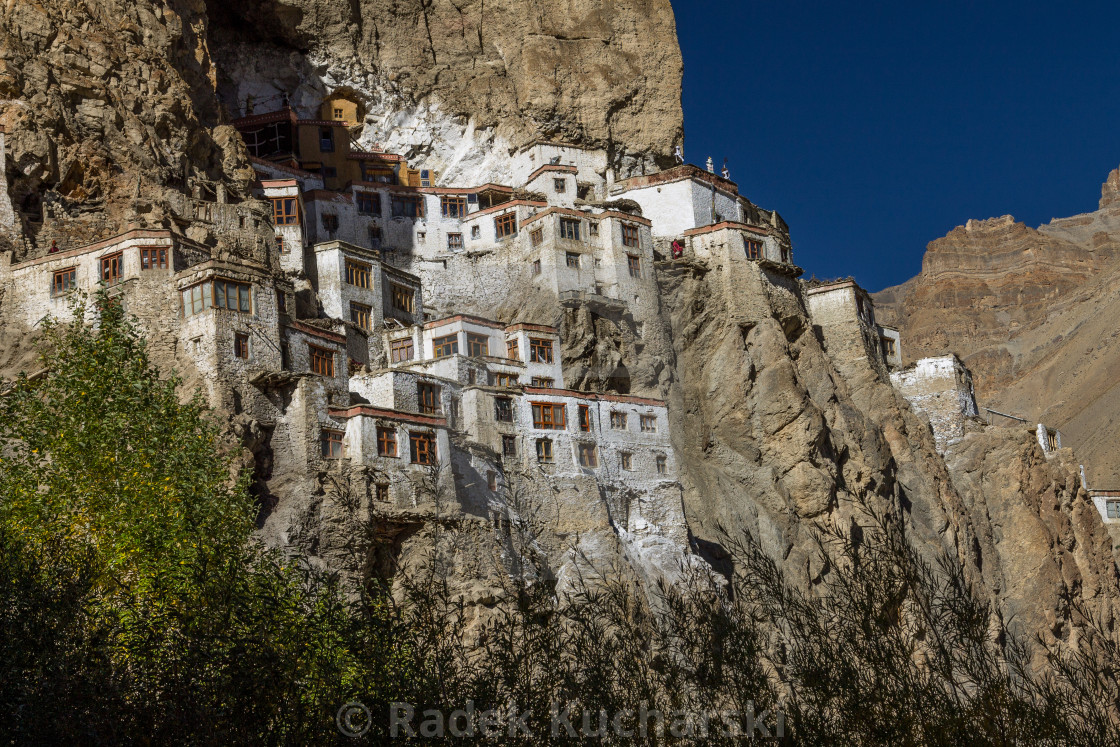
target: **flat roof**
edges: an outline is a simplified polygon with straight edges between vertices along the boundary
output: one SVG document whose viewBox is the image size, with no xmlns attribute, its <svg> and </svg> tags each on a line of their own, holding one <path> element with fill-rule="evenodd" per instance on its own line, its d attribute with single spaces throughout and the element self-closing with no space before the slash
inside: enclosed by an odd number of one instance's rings
<svg viewBox="0 0 1120 747">
<path fill-rule="evenodd" d="M 770 231 L 765 228 L 735 221 L 722 221 L 718 223 L 686 230 L 683 234 L 684 238 L 727 229 L 736 230 L 745 230 L 759 235 L 766 236 L 770 236 Z"/>
<path fill-rule="evenodd" d="M 526 394 L 548 395 L 555 396 L 564 396 L 597 401 L 603 401 L 664 407 L 666 402 L 660 400 L 626 395 L 618 395 L 603 393 L 584 392 L 572 390 L 527 386 L 522 387 Z"/>
<path fill-rule="evenodd" d="M 376 407 L 369 405 L 357 405 L 346 408 L 328 407 L 328 413 L 333 417 L 348 419 L 357 416 L 378 417 L 392 420 L 436 427 L 446 427 L 446 417 L 435 417 L 411 413 L 407 413 L 390 409 Z"/>
</svg>

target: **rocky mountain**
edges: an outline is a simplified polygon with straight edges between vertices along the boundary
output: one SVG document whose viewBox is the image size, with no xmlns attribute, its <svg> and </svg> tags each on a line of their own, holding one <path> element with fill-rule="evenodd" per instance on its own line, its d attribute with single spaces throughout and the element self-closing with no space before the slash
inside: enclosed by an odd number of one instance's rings
<svg viewBox="0 0 1120 747">
<path fill-rule="evenodd" d="M 1091 486 L 1109 488 L 1120 483 L 1120 465 L 1114 445 L 1120 436 L 1120 407 L 1115 373 L 1120 357 L 1115 321 L 1120 310 L 1117 285 L 1120 275 L 1120 170 L 1113 170 L 1103 186 L 1098 210 L 1031 228 L 1009 217 L 972 221 L 929 244 L 920 275 L 902 285 L 881 291 L 875 297 L 880 319 L 901 329 L 904 354 L 909 360 L 955 350 L 973 372 L 979 405 L 1061 430 L 1064 446 L 1072 446 L 1085 467 Z M 995 421 L 1012 422 L 992 415 Z"/>
<path fill-rule="evenodd" d="M 7 263 L 47 258 L 51 242 L 81 246 L 131 228 L 164 228 L 221 261 L 260 255 L 273 245 L 272 227 L 250 212 L 253 168 L 232 118 L 288 102 L 300 117 L 312 118 L 325 91 L 345 90 L 365 107 L 363 145 L 379 144 L 454 184 L 508 183 L 510 152 L 540 136 L 603 149 L 618 178 L 664 166 L 683 136 L 680 96 L 682 64 L 669 0 L 529 2 L 522 0 L 237 0 L 225 3 L 197 0 L 33 0 L 0 7 L 0 117 L 6 140 Z M 927 426 L 868 359 L 847 357 L 829 344 L 807 310 L 804 285 L 780 264 L 672 257 L 661 240 L 653 268 L 657 299 L 639 299 L 654 311 L 640 334 L 625 315 L 592 314 L 589 304 L 562 307 L 556 295 L 511 282 L 499 302 L 462 293 L 464 279 L 499 277 L 500 260 L 478 259 L 477 274 L 444 279 L 451 293 L 423 299 L 438 310 L 452 298 L 456 312 L 560 327 L 565 381 L 588 392 L 618 391 L 605 372 L 630 371 L 627 393 L 666 401 L 683 496 L 671 509 L 673 551 L 723 570 L 722 531 L 749 531 L 807 589 L 829 573 L 814 553 L 814 531 L 853 525 L 861 502 L 897 505 L 906 512 L 917 547 L 956 555 L 1005 619 L 1052 640 L 1075 640 L 1077 622 L 1068 602 L 1074 595 L 1109 622 L 1116 619 L 1120 585 L 1111 543 L 1067 453 L 1048 460 L 1027 430 L 970 424 L 971 431 L 941 455 Z M 976 373 L 981 400 L 1032 418 L 1046 396 L 1069 404 L 1036 412 L 1071 435 L 1104 433 L 1111 344 L 1104 339 L 1108 315 L 1083 313 L 1094 304 L 1116 309 L 1120 296 L 1104 281 L 1114 264 L 1120 176 L 1114 173 L 1099 212 L 1032 230 L 1006 219 L 970 224 L 931 246 L 921 277 L 879 295 L 880 305 L 899 320 L 908 356 L 958 350 Z M 261 423 L 238 411 L 239 398 L 223 414 L 246 450 L 246 465 L 259 471 L 269 541 L 296 545 L 328 565 L 350 550 L 351 526 L 330 499 L 327 475 L 270 472 L 272 447 Z M 644 572 L 626 535 L 632 514 L 645 521 L 665 508 L 618 496 L 560 486 L 538 475 L 527 497 L 563 494 L 545 546 L 559 568 L 578 550 Z M 0 377 L 26 369 L 31 322 L 5 314 L 17 301 L 11 288 L 0 299 Z M 488 522 L 466 521 L 456 567 L 485 604 Z M 391 553 L 420 552 L 439 516 L 415 511 L 374 528 Z M 248 207 L 237 230 L 220 231 L 194 213 L 187 195 Z M 1010 399 L 1017 381 L 1078 380 L 1054 394 Z M 304 295 L 291 305 L 311 316 L 316 306 L 307 277 L 296 270 L 285 281 Z M 168 367 L 184 358 L 174 341 L 156 339 L 154 358 Z M 789 240 L 777 214 L 755 210 L 759 231 Z M 265 396 L 289 406 L 291 377 L 275 376 Z M 270 254 L 259 273 L 283 275 Z M 718 183 L 708 175 L 713 219 Z M 659 571 L 680 554 L 657 554 Z M 304 324 L 322 340 L 326 329 Z"/>
</svg>

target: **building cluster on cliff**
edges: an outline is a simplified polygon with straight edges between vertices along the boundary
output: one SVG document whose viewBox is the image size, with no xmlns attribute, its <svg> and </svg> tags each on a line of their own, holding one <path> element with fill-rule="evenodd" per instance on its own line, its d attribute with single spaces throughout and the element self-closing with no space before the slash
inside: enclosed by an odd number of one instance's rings
<svg viewBox="0 0 1120 747">
<path fill-rule="evenodd" d="M 542 472 L 628 501 L 626 532 L 686 543 L 678 468 L 666 403 L 649 397 L 566 389 L 559 329 L 522 320 L 505 323 L 455 311 L 455 298 L 471 298 L 477 308 L 498 307 L 511 289 L 525 286 L 623 322 L 637 343 L 658 309 L 657 267 L 674 262 L 707 261 L 735 284 L 748 264 L 784 285 L 798 282 L 788 229 L 778 215 L 749 203 L 729 179 L 687 164 L 653 174 L 616 179 L 604 151 L 543 140 L 511 154 L 512 184 L 445 185 L 435 172 L 413 168 L 400 156 L 356 146 L 362 106 L 343 92 L 324 99 L 318 119 L 302 119 L 288 107 L 236 119 L 258 177 L 253 199 L 230 205 L 222 195 L 197 190 L 185 209 L 229 239 L 227 251 L 213 251 L 178 231 L 138 229 L 86 246 L 63 246 L 20 262 L 0 256 L 0 282 L 9 310 L 31 323 L 49 314 L 66 315 L 69 292 L 105 284 L 161 340 L 170 341 L 176 359 L 195 368 L 213 406 L 265 425 L 273 454 L 284 454 L 296 469 L 315 474 L 343 461 L 363 474 L 371 498 L 387 507 L 414 508 L 423 482 L 433 480 L 468 512 L 506 522 L 504 494 L 517 473 Z M 954 356 L 923 360 L 903 370 L 898 331 L 876 323 L 871 297 L 853 281 L 805 285 L 807 311 L 832 357 L 865 361 L 930 419 L 939 450 L 963 434 L 966 420 L 977 413 L 968 372 Z M 1048 453 L 1061 446 L 1058 435 L 1043 427 L 1039 442 Z M 272 242 L 259 240 L 270 225 Z"/>
</svg>

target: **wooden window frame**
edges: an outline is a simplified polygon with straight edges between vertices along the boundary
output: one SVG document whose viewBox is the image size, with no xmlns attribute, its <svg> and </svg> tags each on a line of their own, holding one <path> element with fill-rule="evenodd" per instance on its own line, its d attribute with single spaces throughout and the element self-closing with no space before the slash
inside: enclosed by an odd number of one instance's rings
<svg viewBox="0 0 1120 747">
<path fill-rule="evenodd" d="M 511 387 L 519 385 L 519 379 L 518 375 L 505 372 L 496 372 L 494 375 L 494 385 L 501 387 Z"/>
<path fill-rule="evenodd" d="M 657 433 L 657 419 L 656 415 L 648 414 L 640 414 L 639 417 L 640 432 L 647 433 Z"/>
<path fill-rule="evenodd" d="M 553 440 L 548 438 L 540 438 L 536 440 L 536 448 L 537 462 L 543 464 L 555 464 L 555 456 L 553 446 Z"/>
<path fill-rule="evenodd" d="M 335 146 L 334 127 L 325 127 L 321 126 L 318 133 L 319 147 L 320 153 L 331 153 L 335 152 Z"/>
<path fill-rule="evenodd" d="M 248 314 L 252 314 L 252 285 L 247 283 L 216 277 L 211 280 L 213 284 L 212 299 L 213 307 L 225 310 Z M 236 301 L 237 308 L 230 308 L 231 294 L 233 295 L 232 300 Z"/>
<path fill-rule="evenodd" d="M 760 260 L 764 258 L 763 249 L 763 244 L 761 241 L 744 237 L 744 248 L 747 259 L 752 260 Z"/>
<path fill-rule="evenodd" d="M 502 440 L 501 451 L 503 457 L 508 457 L 512 458 L 517 456 L 517 441 L 516 436 L 510 435 L 502 435 L 501 440 Z"/>
<path fill-rule="evenodd" d="M 468 332 L 466 335 L 467 355 L 471 357 L 489 357 L 489 336 Z"/>
<path fill-rule="evenodd" d="M 516 212 L 509 212 L 494 218 L 496 237 L 499 241 L 511 237 L 516 236 L 518 231 Z"/>
<path fill-rule="evenodd" d="M 513 360 L 520 361 L 519 350 L 519 340 L 515 338 L 506 341 L 507 353 L 506 359 Z"/>
<path fill-rule="evenodd" d="M 1110 499 L 1106 501 L 1106 518 L 1113 519 L 1120 519 L 1120 500 Z"/>
<path fill-rule="evenodd" d="M 168 247 L 164 246 L 139 247 L 140 259 L 140 267 L 142 271 L 158 269 L 168 269 L 169 265 L 168 260 Z"/>
<path fill-rule="evenodd" d="M 123 252 L 119 251 L 117 252 L 105 255 L 99 258 L 99 277 L 101 281 L 111 285 L 121 281 L 123 277 Z"/>
<path fill-rule="evenodd" d="M 434 434 L 428 431 L 409 431 L 410 453 L 410 463 L 426 466 L 434 465 L 438 460 L 437 446 Z"/>
<path fill-rule="evenodd" d="M 599 221 L 588 221 L 588 229 L 589 238 L 599 237 Z"/>
<path fill-rule="evenodd" d="M 540 275 L 542 271 L 542 263 L 540 259 L 537 259 L 532 261 L 532 275 L 535 276 Z"/>
<path fill-rule="evenodd" d="M 641 279 L 642 277 L 641 259 L 639 255 L 633 254 L 627 254 L 627 262 L 629 274 L 632 278 Z"/>
<path fill-rule="evenodd" d="M 390 300 L 392 308 L 410 314 L 414 314 L 416 306 L 415 301 L 416 292 L 412 287 L 390 282 Z"/>
<path fill-rule="evenodd" d="M 418 411 L 423 414 L 432 415 L 439 415 L 442 411 L 442 387 L 427 381 L 419 381 L 417 385 Z"/>
<path fill-rule="evenodd" d="M 498 422 L 512 423 L 514 421 L 513 410 L 513 402 L 511 397 L 494 397 L 494 404 L 495 421 Z"/>
<path fill-rule="evenodd" d="M 555 382 L 554 378 L 535 376 L 531 378 L 531 386 L 549 389 L 553 388 Z"/>
<path fill-rule="evenodd" d="M 320 430 L 320 454 L 322 458 L 331 460 L 344 458 L 344 443 L 343 445 L 344 432 L 339 430 L 324 428 Z"/>
<path fill-rule="evenodd" d="M 375 500 L 379 502 L 390 502 L 390 486 L 386 483 L 377 483 L 375 486 Z"/>
<path fill-rule="evenodd" d="M 531 402 L 531 407 L 534 429 L 541 430 L 566 430 L 566 406 L 562 403 L 540 402 Z"/>
<path fill-rule="evenodd" d="M 249 347 L 249 334 L 241 332 L 234 332 L 234 354 L 236 358 L 248 360 L 250 356 Z"/>
<path fill-rule="evenodd" d="M 581 220 L 577 218 L 571 218 L 561 217 L 559 223 L 559 235 L 561 239 L 576 241 L 581 241 Z"/>
<path fill-rule="evenodd" d="M 441 196 L 441 216 L 448 218 L 455 218 L 460 219 L 466 217 L 467 213 L 467 201 L 465 196 Z"/>
<path fill-rule="evenodd" d="M 626 412 L 615 410 L 610 411 L 610 424 L 611 430 L 628 430 L 628 415 Z"/>
<path fill-rule="evenodd" d="M 621 223 L 622 239 L 622 244 L 626 247 L 640 247 L 640 232 L 637 225 L 626 223 Z"/>
<path fill-rule="evenodd" d="M 366 331 L 371 331 L 371 322 L 372 306 L 352 301 L 350 303 L 350 314 L 351 322 L 355 324 L 360 328 Z"/>
<path fill-rule="evenodd" d="M 630 452 L 620 452 L 620 466 L 623 471 L 633 471 L 633 454 Z"/>
<path fill-rule="evenodd" d="M 566 193 L 566 179 L 562 178 L 553 178 L 554 186 L 554 192 L 558 194 Z"/>
<path fill-rule="evenodd" d="M 582 256 L 577 252 L 566 252 L 565 255 L 566 267 L 573 269 L 580 269 L 581 264 L 580 260 Z"/>
<path fill-rule="evenodd" d="M 658 475 L 666 475 L 668 472 L 667 457 L 661 453 L 655 456 L 655 468 Z"/>
<path fill-rule="evenodd" d="M 410 337 L 389 341 L 391 363 L 400 363 L 413 360 L 415 356 L 414 340 Z M 403 355 L 407 351 L 407 356 Z"/>
<path fill-rule="evenodd" d="M 70 266 L 72 267 L 56 270 L 52 273 L 51 288 L 51 297 L 57 297 L 65 295 L 76 288 L 76 266 Z"/>
<path fill-rule="evenodd" d="M 530 362 L 539 363 L 546 363 L 550 364 L 554 363 L 553 340 L 545 338 L 530 338 Z"/>
<path fill-rule="evenodd" d="M 590 432 L 591 430 L 590 406 L 586 405 L 578 405 L 578 417 L 579 427 L 582 432 Z"/>
<path fill-rule="evenodd" d="M 598 452 L 596 444 L 590 443 L 579 443 L 577 446 L 577 458 L 581 467 L 591 469 L 595 469 L 599 468 Z"/>
<path fill-rule="evenodd" d="M 335 377 L 335 352 L 333 350 L 308 343 L 308 355 L 309 367 L 312 373 L 330 378 Z"/>
<path fill-rule="evenodd" d="M 299 225 L 300 221 L 300 214 L 298 198 L 294 197 L 277 197 L 271 199 L 273 206 L 273 221 L 274 225 Z"/>
<path fill-rule="evenodd" d="M 391 216 L 416 219 L 423 218 L 425 214 L 423 197 L 419 195 L 402 194 L 400 195 L 392 195 L 391 200 Z"/>
<path fill-rule="evenodd" d="M 530 232 L 530 237 L 531 245 L 535 247 L 543 243 L 544 236 L 543 235 L 543 227 L 538 227 Z"/>
<path fill-rule="evenodd" d="M 457 332 L 453 334 L 432 339 L 433 351 L 433 358 L 443 358 L 458 354 L 459 348 L 459 336 Z"/>
<path fill-rule="evenodd" d="M 464 249 L 464 241 L 462 233 L 447 233 L 448 245 L 448 251 L 458 251 Z"/>
<path fill-rule="evenodd" d="M 378 456 L 389 458 L 398 458 L 398 440 L 396 428 L 383 426 L 377 426 L 376 430 L 377 448 Z"/>
<path fill-rule="evenodd" d="M 381 212 L 381 197 L 380 193 L 355 190 L 355 202 L 357 213 L 361 215 L 373 215 L 380 216 Z"/>
</svg>

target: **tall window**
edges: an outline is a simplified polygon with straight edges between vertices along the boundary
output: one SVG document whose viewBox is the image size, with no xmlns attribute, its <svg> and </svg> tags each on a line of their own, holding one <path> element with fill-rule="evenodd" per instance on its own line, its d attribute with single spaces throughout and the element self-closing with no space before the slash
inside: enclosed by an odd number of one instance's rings
<svg viewBox="0 0 1120 747">
<path fill-rule="evenodd" d="M 517 234 L 516 213 L 512 212 L 501 215 L 495 218 L 495 228 L 498 240 Z"/>
<path fill-rule="evenodd" d="M 454 334 L 433 339 L 433 358 L 447 357 L 458 353 L 458 335 Z"/>
<path fill-rule="evenodd" d="M 348 259 L 345 259 L 345 266 L 346 282 L 351 285 L 362 288 L 367 289 L 371 288 L 371 265 Z"/>
<path fill-rule="evenodd" d="M 423 203 L 422 197 L 418 195 L 393 195 L 391 199 L 391 211 L 393 217 L 397 217 L 420 218 L 424 216 Z"/>
<path fill-rule="evenodd" d="M 390 341 L 390 360 L 393 364 L 412 360 L 414 356 L 414 347 L 412 337 Z"/>
<path fill-rule="evenodd" d="M 298 200 L 293 197 L 272 198 L 275 225 L 295 225 L 299 223 Z"/>
<path fill-rule="evenodd" d="M 471 228 L 471 240 L 478 240 L 481 236 L 481 231 L 480 226 L 474 224 Z"/>
<path fill-rule="evenodd" d="M 119 281 L 123 274 L 123 254 L 119 252 L 101 258 L 100 263 L 100 279 L 106 283 L 113 283 Z"/>
<path fill-rule="evenodd" d="M 550 464 L 554 462 L 553 449 L 553 443 L 551 439 L 538 439 L 536 442 L 537 459 L 539 463 Z"/>
<path fill-rule="evenodd" d="M 332 127 L 321 127 L 319 136 L 321 152 L 334 152 L 334 133 Z"/>
<path fill-rule="evenodd" d="M 530 234 L 530 238 L 532 246 L 539 246 L 543 241 L 543 228 L 538 228 L 533 230 Z"/>
<path fill-rule="evenodd" d="M 377 447 L 379 456 L 394 458 L 398 456 L 397 443 L 397 436 L 396 429 L 392 427 L 377 426 Z"/>
<path fill-rule="evenodd" d="M 1047 451 L 1053 451 L 1058 449 L 1058 441 L 1057 432 L 1053 430 L 1047 430 L 1046 435 Z"/>
<path fill-rule="evenodd" d="M 578 408 L 579 426 L 581 431 L 589 432 L 591 429 L 590 409 L 588 405 L 579 405 Z"/>
<path fill-rule="evenodd" d="M 625 430 L 627 426 L 627 414 L 623 412 L 613 411 L 610 414 L 610 423 L 612 429 L 621 430 Z"/>
<path fill-rule="evenodd" d="M 289 249 L 282 236 L 276 234 L 275 239 L 275 248 L 279 254 L 285 254 L 289 253 Z"/>
<path fill-rule="evenodd" d="M 448 245 L 448 249 L 451 251 L 458 251 L 463 249 L 463 235 L 460 233 L 447 233 Z"/>
<path fill-rule="evenodd" d="M 51 291 L 51 296 L 58 296 L 68 292 L 76 287 L 76 267 L 67 268 L 55 271 L 52 276 Z"/>
<path fill-rule="evenodd" d="M 429 432 L 410 432 L 410 452 L 411 462 L 415 464 L 426 465 L 431 465 L 435 463 L 436 459 L 436 449 L 433 435 Z"/>
<path fill-rule="evenodd" d="M 763 259 L 763 245 L 761 241 L 744 238 L 745 254 L 748 259 L 755 260 Z"/>
<path fill-rule="evenodd" d="M 241 359 L 249 359 L 249 335 L 241 332 L 234 334 L 234 356 Z"/>
<path fill-rule="evenodd" d="M 513 416 L 512 400 L 508 397 L 496 397 L 494 401 L 495 403 L 495 420 L 502 422 L 513 422 Z"/>
<path fill-rule="evenodd" d="M 530 338 L 530 362 L 547 363 L 553 363 L 554 361 L 552 340 L 537 338 Z"/>
<path fill-rule="evenodd" d="M 467 212 L 467 201 L 465 196 L 443 196 L 441 199 L 441 213 L 444 217 L 453 218 L 462 218 L 466 216 Z"/>
<path fill-rule="evenodd" d="M 364 330 L 370 330 L 370 320 L 372 308 L 370 306 L 354 302 L 350 302 L 350 316 L 353 323 Z"/>
<path fill-rule="evenodd" d="M 663 475 L 667 474 L 667 457 L 664 455 L 656 455 L 656 469 L 658 474 Z"/>
<path fill-rule="evenodd" d="M 321 448 L 321 456 L 326 459 L 341 459 L 343 456 L 343 431 L 323 429 L 321 432 L 320 444 Z"/>
<path fill-rule="evenodd" d="M 579 444 L 578 449 L 578 455 L 580 466 L 587 468 L 598 468 L 597 450 L 595 444 Z"/>
<path fill-rule="evenodd" d="M 369 223 L 367 230 L 370 246 L 373 249 L 378 249 L 381 247 L 382 235 L 382 229 L 380 225 L 376 223 Z"/>
<path fill-rule="evenodd" d="M 791 249 L 783 247 L 781 250 L 781 261 L 786 264 L 792 264 L 792 253 Z"/>
<path fill-rule="evenodd" d="M 532 411 L 534 424 L 534 428 L 548 430 L 563 430 L 566 424 L 565 419 L 565 405 L 557 403 L 532 403 Z"/>
<path fill-rule="evenodd" d="M 532 276 L 541 275 L 542 264 L 540 259 L 537 259 L 532 262 Z"/>
<path fill-rule="evenodd" d="M 468 355 L 472 357 L 480 357 L 489 355 L 488 343 L 489 339 L 487 336 L 473 333 L 467 333 L 467 347 Z"/>
<path fill-rule="evenodd" d="M 507 359 L 520 361 L 519 348 L 519 343 L 517 338 L 507 340 Z"/>
<path fill-rule="evenodd" d="M 636 255 L 628 253 L 627 258 L 629 273 L 631 277 L 638 278 L 642 278 L 640 258 Z"/>
<path fill-rule="evenodd" d="M 393 308 L 411 314 L 415 312 L 415 294 L 412 288 L 392 283 L 391 282 L 390 287 L 391 304 Z"/>
<path fill-rule="evenodd" d="M 623 223 L 621 227 L 622 231 L 622 237 L 623 245 L 629 247 L 639 247 L 639 230 L 637 226 L 631 224 Z"/>
<path fill-rule="evenodd" d="M 308 344 L 308 350 L 309 360 L 311 371 L 316 374 L 328 377 L 334 377 L 334 354 L 331 350 Z"/>
<path fill-rule="evenodd" d="M 629 452 L 621 452 L 620 455 L 621 469 L 625 471 L 633 471 L 633 455 Z"/>
<path fill-rule="evenodd" d="M 589 221 L 589 237 L 598 237 L 599 233 L 599 223 L 596 221 Z"/>
<path fill-rule="evenodd" d="M 388 502 L 390 499 L 389 485 L 386 483 L 379 483 L 376 485 L 375 496 L 376 500 L 380 502 Z"/>
<path fill-rule="evenodd" d="M 158 269 L 168 269 L 168 248 L 164 246 L 156 247 L 140 247 L 141 270 Z"/>
<path fill-rule="evenodd" d="M 643 432 L 656 432 L 657 430 L 656 415 L 640 415 L 640 430 Z"/>
<path fill-rule="evenodd" d="M 516 437 L 511 435 L 502 435 L 502 453 L 503 457 L 516 457 L 517 453 L 516 442 Z"/>
<path fill-rule="evenodd" d="M 440 399 L 441 388 L 436 385 L 424 382 L 420 382 L 417 386 L 419 407 L 421 413 L 433 415 L 441 412 L 441 397 Z"/>
<path fill-rule="evenodd" d="M 360 191 L 355 193 L 357 210 L 360 214 L 369 215 L 380 215 L 381 210 L 380 203 L 380 194 Z"/>
<path fill-rule="evenodd" d="M 565 218 L 560 218 L 560 237 L 564 239 L 575 240 L 580 240 L 580 225 L 581 221 L 579 219 Z"/>
</svg>

